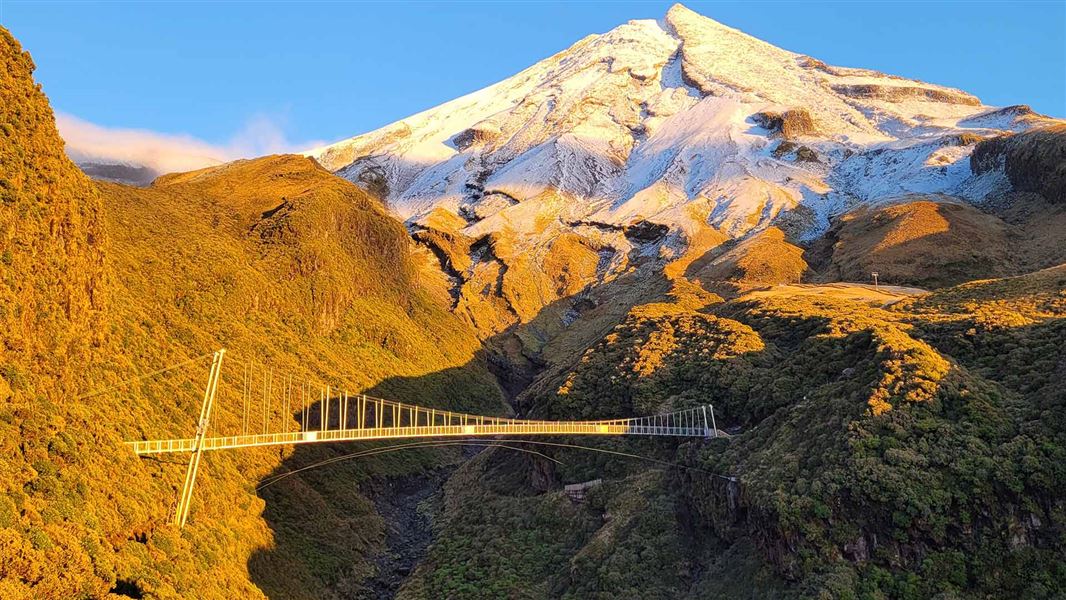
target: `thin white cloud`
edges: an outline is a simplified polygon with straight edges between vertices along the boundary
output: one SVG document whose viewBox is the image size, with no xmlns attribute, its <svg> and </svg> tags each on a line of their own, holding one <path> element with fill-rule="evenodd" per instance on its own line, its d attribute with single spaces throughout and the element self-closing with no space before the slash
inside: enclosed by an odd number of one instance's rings
<svg viewBox="0 0 1066 600">
<path fill-rule="evenodd" d="M 303 143 L 290 143 L 277 119 L 262 115 L 253 116 L 227 143 L 220 145 L 212 144 L 189 135 L 166 134 L 142 129 L 113 128 L 97 125 L 68 114 L 56 112 L 56 121 L 59 132 L 66 143 L 67 154 L 76 162 L 94 162 L 148 167 L 159 173 L 188 171 L 241 158 L 250 158 L 269 154 L 298 152 L 321 145 L 322 141 L 310 141 Z"/>
</svg>

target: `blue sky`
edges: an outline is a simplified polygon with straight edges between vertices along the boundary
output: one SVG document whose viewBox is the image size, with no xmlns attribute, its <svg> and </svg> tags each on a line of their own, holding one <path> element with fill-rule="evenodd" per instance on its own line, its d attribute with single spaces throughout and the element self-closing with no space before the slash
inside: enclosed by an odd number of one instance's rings
<svg viewBox="0 0 1066 600">
<path fill-rule="evenodd" d="M 133 128 L 182 135 L 214 145 L 259 144 L 298 147 L 312 140 L 334 141 L 364 132 L 498 81 L 566 47 L 588 34 L 603 32 L 632 18 L 661 18 L 671 2 L 463 2 L 459 3 L 269 2 L 64 2 L 0 0 L 0 20 L 31 52 L 38 67 L 37 76 L 58 111 L 106 128 Z M 1066 118 L 1066 2 L 961 2 L 688 2 L 691 9 L 779 46 L 835 64 L 866 67 L 964 89 L 995 105 L 1026 103 L 1046 114 Z"/>
</svg>

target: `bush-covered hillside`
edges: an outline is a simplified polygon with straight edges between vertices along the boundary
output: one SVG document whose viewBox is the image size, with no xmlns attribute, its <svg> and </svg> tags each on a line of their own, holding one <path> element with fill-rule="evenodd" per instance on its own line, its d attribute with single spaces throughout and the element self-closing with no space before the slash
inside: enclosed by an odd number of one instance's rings
<svg viewBox="0 0 1066 600">
<path fill-rule="evenodd" d="M 40 393 L 68 391 L 73 377 L 89 358 L 92 346 L 100 342 L 96 333 L 107 301 L 107 279 L 102 260 L 106 236 L 100 214 L 101 202 L 94 184 L 66 158 L 47 99 L 32 79 L 33 61 L 5 29 L 0 28 L 0 221 L 0 347 L 4 372 L 0 373 L 0 402 L 32 402 Z"/>
<path fill-rule="evenodd" d="M 101 348 L 109 280 L 103 264 L 106 245 L 100 198 L 94 185 L 65 157 L 48 102 L 32 79 L 33 61 L 6 30 L 0 28 L 0 598 L 30 597 L 32 584 L 38 597 L 71 597 L 86 589 L 100 592 L 103 585 L 90 583 L 95 569 L 108 570 L 106 561 L 94 566 L 91 557 L 106 540 L 107 521 L 94 528 L 84 526 L 85 518 L 100 522 L 86 505 L 93 492 L 86 481 L 63 472 L 60 466 L 80 454 L 79 445 L 88 445 L 93 438 L 68 434 L 68 408 L 63 401 L 77 392 L 83 372 Z"/>
<path fill-rule="evenodd" d="M 497 389 L 477 353 L 479 344 L 469 329 L 421 287 L 423 257 L 414 252 L 404 229 L 371 197 L 301 156 L 270 157 L 162 179 L 146 190 L 90 182 L 65 157 L 46 98 L 31 80 L 32 63 L 5 30 L 3 34 L 2 146 L 0 222 L 3 248 L 0 347 L 0 440 L 0 598 L 67 598 L 88 597 L 233 598 L 330 596 L 340 580 L 351 590 L 374 573 L 374 557 L 383 551 L 385 525 L 368 500 L 353 487 L 387 464 L 392 471 L 419 471 L 449 457 L 424 453 L 385 463 L 360 463 L 334 471 L 335 480 L 298 479 L 272 490 L 270 520 L 263 519 L 264 502 L 253 491 L 259 477 L 288 468 L 292 450 L 259 450 L 207 456 L 203 465 L 188 526 L 180 534 L 169 522 L 184 469 L 182 458 L 137 459 L 123 440 L 192 434 L 208 367 L 204 362 L 133 385 L 118 386 L 123 380 L 224 347 L 229 350 L 213 430 L 234 430 L 242 367 L 253 360 L 354 391 L 369 390 L 427 404 L 490 412 L 502 410 Z M 302 453 L 298 460 L 313 460 L 332 451 L 327 448 Z M 277 404 L 270 419 L 285 421 Z"/>
<path fill-rule="evenodd" d="M 516 496 L 503 471 L 484 466 L 480 484 L 449 490 L 455 508 L 418 579 L 437 594 L 460 588 L 468 577 L 461 547 L 488 544 L 501 550 L 478 560 L 479 573 L 493 573 L 505 567 L 507 556 L 535 554 L 540 569 L 509 575 L 501 590 L 522 597 L 595 597 L 700 598 L 739 593 L 764 597 L 859 598 L 1054 598 L 1066 593 L 1066 394 L 1060 385 L 1066 365 L 1066 267 L 1020 277 L 970 283 L 885 306 L 817 295 L 757 294 L 695 308 L 675 302 L 640 306 L 587 352 L 551 393 L 535 399 L 533 413 L 555 417 L 633 416 L 713 402 L 720 426 L 736 432 L 728 439 L 681 443 L 635 440 L 583 443 L 689 465 L 705 472 L 646 464 L 568 450 L 545 449 L 566 466 L 529 459 L 523 495 Z M 552 485 L 596 478 L 608 481 L 575 509 Z M 531 515 L 537 515 L 536 531 L 550 530 L 553 547 L 529 538 Z M 474 522 L 496 524 L 488 534 Z M 640 505 L 632 515 L 620 507 Z"/>
</svg>

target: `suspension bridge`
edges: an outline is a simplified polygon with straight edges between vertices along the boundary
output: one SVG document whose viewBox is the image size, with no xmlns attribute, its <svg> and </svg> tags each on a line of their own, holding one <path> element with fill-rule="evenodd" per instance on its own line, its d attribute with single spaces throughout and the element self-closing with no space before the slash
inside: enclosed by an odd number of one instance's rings
<svg viewBox="0 0 1066 600">
<path fill-rule="evenodd" d="M 235 430 L 229 435 L 208 435 L 220 385 L 225 349 L 214 352 L 194 435 L 186 438 L 167 438 L 127 441 L 127 445 L 139 456 L 169 453 L 192 453 L 173 522 L 182 527 L 187 522 L 193 489 L 203 452 L 256 447 L 414 438 L 587 435 L 592 436 L 624 436 L 718 437 L 725 434 L 717 429 L 712 405 L 704 405 L 646 417 L 584 421 L 533 420 L 477 415 L 425 407 L 359 394 L 352 394 L 327 384 L 295 383 L 290 375 L 277 382 L 274 373 L 261 377 L 260 394 L 253 393 L 257 374 L 251 365 L 244 365 L 239 382 L 234 382 L 241 392 L 238 401 L 232 402 L 227 423 Z"/>
</svg>

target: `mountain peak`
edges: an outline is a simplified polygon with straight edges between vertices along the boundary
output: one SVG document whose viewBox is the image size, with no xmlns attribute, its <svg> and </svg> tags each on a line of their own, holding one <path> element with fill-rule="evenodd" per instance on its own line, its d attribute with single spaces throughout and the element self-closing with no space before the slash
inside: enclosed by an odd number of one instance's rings
<svg viewBox="0 0 1066 600">
<path fill-rule="evenodd" d="M 571 290 L 633 269 L 634 261 L 667 261 L 708 250 L 707 243 L 731 237 L 741 238 L 777 225 L 796 240 L 813 240 L 828 228 L 831 217 L 863 202 L 873 202 L 910 193 L 970 194 L 977 189 L 968 162 L 972 144 L 959 141 L 1036 124 L 985 106 L 977 98 L 957 90 L 862 69 L 833 67 L 808 56 L 792 53 L 675 4 L 661 21 L 631 21 L 600 35 L 592 35 L 496 84 L 383 128 L 309 153 L 332 171 L 382 195 L 420 240 L 449 239 L 448 263 L 469 265 L 464 273 L 455 272 L 456 296 L 474 302 L 481 290 L 495 286 L 499 269 L 530 273 L 551 270 L 537 261 L 566 261 L 581 255 L 581 267 L 536 284 L 537 300 L 512 298 L 499 318 L 506 320 L 534 313 L 557 298 L 552 289 Z M 551 257 L 565 238 L 568 258 Z M 447 233 L 426 233 L 447 222 Z"/>
<path fill-rule="evenodd" d="M 700 14 L 692 10 L 680 3 L 674 3 L 667 12 L 665 16 L 665 22 L 671 27 L 676 27 L 677 25 L 697 27 L 710 31 L 716 30 L 725 33 L 747 35 L 739 30 L 727 26 L 709 17 Z"/>
</svg>

